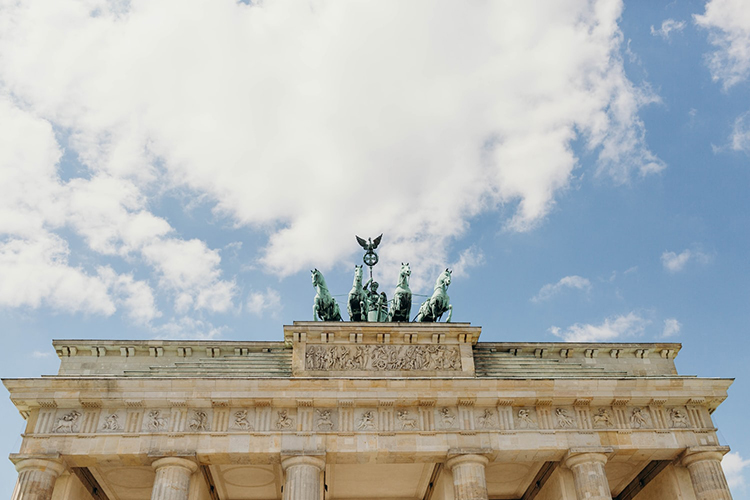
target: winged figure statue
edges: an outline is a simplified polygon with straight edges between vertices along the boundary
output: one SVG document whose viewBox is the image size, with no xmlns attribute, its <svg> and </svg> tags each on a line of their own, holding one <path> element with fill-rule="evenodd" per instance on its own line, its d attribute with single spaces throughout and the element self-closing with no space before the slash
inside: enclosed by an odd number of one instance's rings
<svg viewBox="0 0 750 500">
<path fill-rule="evenodd" d="M 374 239 L 370 238 L 366 240 L 360 237 L 355 235 L 358 242 L 367 253 L 371 252 L 376 249 L 381 241 L 383 234 L 382 234 Z"/>
</svg>

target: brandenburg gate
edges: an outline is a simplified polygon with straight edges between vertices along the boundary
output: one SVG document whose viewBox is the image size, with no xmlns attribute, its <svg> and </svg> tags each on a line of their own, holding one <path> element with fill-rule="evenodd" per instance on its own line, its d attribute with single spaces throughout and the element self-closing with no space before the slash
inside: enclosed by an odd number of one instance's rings
<svg viewBox="0 0 750 500">
<path fill-rule="evenodd" d="M 672 343 L 480 343 L 481 328 L 462 323 L 333 322 L 297 322 L 284 328 L 283 340 L 270 342 L 58 340 L 52 343 L 61 361 L 58 375 L 29 379 L 4 379 L 12 400 L 27 423 L 19 453 L 10 456 L 19 473 L 13 500 L 353 500 L 357 499 L 430 500 L 518 499 L 529 500 L 710 500 L 731 498 L 720 461 L 729 448 L 720 445 L 711 414 L 726 397 L 731 380 L 678 375 L 674 361 L 682 346 Z"/>
</svg>

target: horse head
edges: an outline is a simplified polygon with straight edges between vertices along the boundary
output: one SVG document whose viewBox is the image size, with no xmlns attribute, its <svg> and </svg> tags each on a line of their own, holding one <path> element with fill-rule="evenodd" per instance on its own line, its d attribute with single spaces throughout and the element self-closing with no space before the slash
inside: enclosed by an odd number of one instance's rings
<svg viewBox="0 0 750 500">
<path fill-rule="evenodd" d="M 402 263 L 401 266 L 400 273 L 408 277 L 411 274 L 410 267 L 409 263 Z"/>
<path fill-rule="evenodd" d="M 442 272 L 438 279 L 436 283 L 436 288 L 443 287 L 447 288 L 451 283 L 451 278 L 452 270 L 446 268 L 445 272 Z"/>
<path fill-rule="evenodd" d="M 322 279 L 322 275 L 319 270 L 318 271 L 316 267 L 314 270 L 311 270 L 312 279 L 312 283 L 314 287 L 316 287 L 320 284 Z"/>
</svg>

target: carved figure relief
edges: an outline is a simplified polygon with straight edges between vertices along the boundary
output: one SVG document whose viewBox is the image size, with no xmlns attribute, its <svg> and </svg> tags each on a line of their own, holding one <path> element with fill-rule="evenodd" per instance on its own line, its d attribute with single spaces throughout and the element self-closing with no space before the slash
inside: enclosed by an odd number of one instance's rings
<svg viewBox="0 0 750 500">
<path fill-rule="evenodd" d="M 444 428 L 450 428 L 454 427 L 455 423 L 455 416 L 449 408 L 445 407 L 440 410 L 440 415 L 442 420 L 442 424 Z"/>
<path fill-rule="evenodd" d="M 248 419 L 248 410 L 239 410 L 234 413 L 234 427 L 244 430 L 251 430 L 252 427 Z"/>
<path fill-rule="evenodd" d="M 671 422 L 671 427 L 679 427 L 686 428 L 690 426 L 688 418 L 685 412 L 677 408 L 673 408 L 669 410 L 669 414 Z"/>
<path fill-rule="evenodd" d="M 276 428 L 280 430 L 286 430 L 291 429 L 293 424 L 293 420 L 289 416 L 287 410 L 283 410 L 278 412 L 278 419 L 276 423 Z"/>
<path fill-rule="evenodd" d="M 113 431 L 121 430 L 122 428 L 119 422 L 118 414 L 114 413 L 106 417 L 105 421 L 102 427 L 102 430 L 106 430 Z"/>
<path fill-rule="evenodd" d="M 409 417 L 409 410 L 397 410 L 397 418 L 399 422 L 401 430 L 416 430 L 416 421 Z"/>
<path fill-rule="evenodd" d="M 599 408 L 596 414 L 593 415 L 593 419 L 594 427 L 613 427 L 612 419 L 607 409 L 605 408 Z"/>
<path fill-rule="evenodd" d="M 149 420 L 147 426 L 150 430 L 162 430 L 166 429 L 167 425 L 167 419 L 161 416 L 161 410 L 151 410 L 148 415 Z"/>
<path fill-rule="evenodd" d="M 477 418 L 478 427 L 486 429 L 487 428 L 491 428 L 496 426 L 496 420 L 493 412 L 489 409 L 485 409 L 483 414 Z"/>
<path fill-rule="evenodd" d="M 202 410 L 198 410 L 194 412 L 194 413 L 189 425 L 190 429 L 197 432 L 205 431 L 209 431 L 208 424 L 208 417 L 206 412 Z"/>
<path fill-rule="evenodd" d="M 53 430 L 53 433 L 70 433 L 77 432 L 77 422 L 81 415 L 81 413 L 77 411 L 73 411 L 57 419 L 57 422 Z"/>
<path fill-rule="evenodd" d="M 648 425 L 648 416 L 641 408 L 635 407 L 637 408 L 633 408 L 630 420 L 632 428 L 640 428 Z"/>
<path fill-rule="evenodd" d="M 335 346 L 309 345 L 306 350 L 305 357 L 306 369 L 320 371 L 350 371 L 355 370 L 388 371 L 394 370 L 403 371 L 454 371 L 461 370 L 460 354 L 458 346 L 433 345 L 367 345 L 353 346 L 341 345 Z"/>
<path fill-rule="evenodd" d="M 358 430 L 375 430 L 374 419 L 374 415 L 372 411 L 365 411 L 361 416 L 358 422 L 357 427 Z"/>
<path fill-rule="evenodd" d="M 333 428 L 333 423 L 331 419 L 331 411 L 326 409 L 324 410 L 316 410 L 318 417 L 317 423 L 316 425 L 319 430 L 326 430 L 331 431 Z"/>
<path fill-rule="evenodd" d="M 520 409 L 518 412 L 518 427 L 521 429 L 529 429 L 536 428 L 536 422 L 531 418 L 530 414 L 530 410 L 526 409 Z"/>
<path fill-rule="evenodd" d="M 567 413 L 567 411 L 561 408 L 556 408 L 555 413 L 558 427 L 563 428 L 570 428 L 574 426 L 574 422 Z"/>
</svg>

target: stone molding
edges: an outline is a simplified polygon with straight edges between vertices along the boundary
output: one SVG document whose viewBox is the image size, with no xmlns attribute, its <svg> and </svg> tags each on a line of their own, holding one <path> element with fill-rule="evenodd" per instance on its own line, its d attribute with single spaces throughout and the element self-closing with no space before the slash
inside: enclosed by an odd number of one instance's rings
<svg viewBox="0 0 750 500">
<path fill-rule="evenodd" d="M 471 400 L 459 400 L 453 405 L 438 404 L 435 400 L 416 399 L 408 402 L 390 399 L 380 400 L 346 400 L 343 405 L 336 399 L 325 405 L 316 404 L 314 399 L 294 399 L 289 406 L 277 406 L 272 403 L 237 406 L 228 401 L 214 407 L 191 407 L 186 403 L 136 407 L 72 408 L 41 408 L 29 435 L 130 434 L 151 434 L 174 433 L 187 434 L 244 433 L 353 433 L 408 432 L 455 433 L 460 431 L 519 433 L 546 430 L 558 432 L 659 431 L 710 431 L 715 429 L 704 424 L 711 421 L 706 408 L 689 408 L 683 405 L 662 407 L 605 405 L 557 405 L 554 400 L 537 401 L 536 406 L 514 406 L 511 400 L 503 398 L 491 406 L 480 405 Z"/>
<path fill-rule="evenodd" d="M 179 457 L 164 457 L 156 459 L 152 464 L 152 467 L 156 470 L 166 467 L 179 467 L 187 470 L 191 474 L 196 472 L 198 468 L 198 465 L 195 461 Z"/>
<path fill-rule="evenodd" d="M 686 467 L 697 462 L 705 460 L 714 460 L 720 462 L 725 454 L 727 454 L 731 449 L 727 446 L 699 446 L 695 447 L 688 447 L 685 451 L 681 459 L 681 464 Z"/>
</svg>

